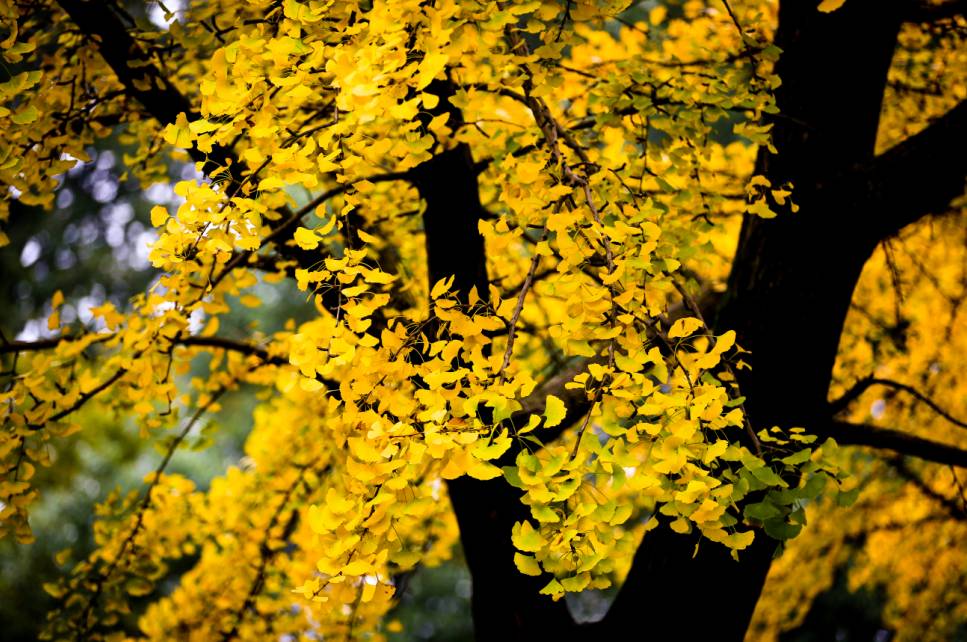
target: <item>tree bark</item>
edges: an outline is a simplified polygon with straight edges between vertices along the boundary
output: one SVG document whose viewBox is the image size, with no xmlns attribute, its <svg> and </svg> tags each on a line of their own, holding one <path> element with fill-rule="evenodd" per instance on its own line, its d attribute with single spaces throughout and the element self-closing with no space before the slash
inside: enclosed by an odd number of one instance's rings
<svg viewBox="0 0 967 642">
<path fill-rule="evenodd" d="M 783 81 L 776 95 L 781 117 L 774 120 L 773 138 L 777 155 L 761 149 L 756 168 L 775 187 L 791 182 L 799 213 L 783 212 L 775 219 L 745 217 L 728 284 L 714 321 L 717 330 L 735 329 L 740 346 L 751 351 L 751 369 L 738 372 L 750 419 L 756 430 L 776 425 L 786 427 L 813 425 L 826 417 L 828 389 L 842 328 L 857 279 L 878 241 L 863 232 L 860 211 L 844 206 L 843 191 L 820 187 L 852 167 L 872 162 L 884 88 L 901 21 L 900 3 L 852 0 L 831 14 L 817 12 L 815 2 L 782 2 L 775 42 L 783 51 L 776 69 Z M 703 543 L 695 555 L 695 539 L 660 528 L 647 533 L 625 585 L 604 621 L 609 630 L 617 631 L 649 612 L 665 622 L 678 623 L 678 634 L 699 639 L 743 640 L 777 546 L 762 531 L 735 563 L 722 548 Z"/>
<path fill-rule="evenodd" d="M 175 123 L 179 114 L 184 113 L 189 121 L 199 117 L 187 98 L 170 81 L 164 72 L 155 65 L 149 53 L 133 38 L 116 13 L 111 9 L 110 4 L 94 0 L 57 0 L 59 4 L 83 33 L 94 41 L 102 57 L 111 68 L 129 96 L 136 101 L 162 126 Z M 234 160 L 230 151 L 215 145 L 211 152 L 206 154 L 193 147 L 187 153 L 197 162 L 202 163 L 201 171 L 208 176 L 220 171 L 223 176 L 232 172 L 228 167 L 229 159 Z"/>
<path fill-rule="evenodd" d="M 784 212 L 774 220 L 746 217 L 725 294 L 714 317 L 717 330 L 736 329 L 740 345 L 751 351 L 752 369 L 739 373 L 752 423 L 758 429 L 775 425 L 829 427 L 827 395 L 842 328 L 856 282 L 868 257 L 892 226 L 870 226 L 871 210 L 889 188 L 903 158 L 922 157 L 927 142 L 934 145 L 962 127 L 961 108 L 916 142 L 876 160 L 874 149 L 887 74 L 903 16 L 903 3 L 853 0 L 831 14 L 817 12 L 818 0 L 782 4 L 776 43 L 783 51 L 777 70 L 783 82 L 776 95 L 782 116 L 774 121 L 775 154 L 761 151 L 756 170 L 776 186 L 792 182 L 799 213 Z M 463 478 L 449 484 L 474 585 L 473 609 L 477 639 L 518 638 L 533 632 L 565 639 L 593 639 L 638 629 L 644 638 L 666 634 L 647 630 L 649 615 L 660 620 L 662 630 L 690 637 L 740 641 L 746 634 L 777 544 L 761 532 L 736 563 L 725 548 L 660 527 L 647 533 L 625 583 L 603 622 L 577 627 L 564 608 L 534 596 L 545 579 L 522 577 L 512 565 L 513 550 L 508 535 L 510 524 L 527 516 L 516 491 L 501 480 L 486 483 Z M 474 285 L 482 296 L 487 282 L 482 242 L 475 230 L 479 207 L 469 151 L 456 148 L 427 163 L 421 189 L 428 203 L 425 218 L 431 281 L 454 275 L 454 287 L 464 296 Z M 963 168 L 959 164 L 943 172 L 943 193 L 925 208 L 936 210 L 962 191 Z"/>
<path fill-rule="evenodd" d="M 800 206 L 798 213 L 784 212 L 774 219 L 746 217 L 716 325 L 737 330 L 739 343 L 751 352 L 752 371 L 745 371 L 740 380 L 754 424 L 759 427 L 809 425 L 822 417 L 842 327 L 857 279 L 878 240 L 864 232 L 865 204 L 846 201 L 843 191 L 824 187 L 849 168 L 872 162 L 886 77 L 901 22 L 900 3 L 853 0 L 829 15 L 816 11 L 814 2 L 789 2 L 781 4 L 776 42 L 783 52 L 776 69 L 783 82 L 776 95 L 782 117 L 774 120 L 773 137 L 777 155 L 761 150 L 756 169 L 775 186 L 792 182 L 794 199 Z"/>
<path fill-rule="evenodd" d="M 513 560 L 515 550 L 510 537 L 512 525 L 529 517 L 529 509 L 521 501 L 521 492 L 501 478 L 485 481 L 462 477 L 448 482 L 448 491 L 460 530 L 463 550 L 472 578 L 471 606 L 476 640 L 541 639 L 548 635 L 570 639 L 573 622 L 564 601 L 553 602 L 538 592 L 551 578 L 525 576 L 518 571 Z M 460 300 L 466 302 L 474 287 L 482 301 L 490 300 L 484 241 L 477 228 L 483 211 L 479 198 L 477 175 L 469 146 L 460 144 L 415 167 L 411 176 L 426 204 L 423 217 L 430 287 L 441 279 L 453 277 L 452 289 Z M 455 90 L 449 81 L 436 81 L 427 89 L 441 97 L 436 112 L 449 111 L 451 126 L 461 121 L 462 115 L 448 100 Z"/>
</svg>

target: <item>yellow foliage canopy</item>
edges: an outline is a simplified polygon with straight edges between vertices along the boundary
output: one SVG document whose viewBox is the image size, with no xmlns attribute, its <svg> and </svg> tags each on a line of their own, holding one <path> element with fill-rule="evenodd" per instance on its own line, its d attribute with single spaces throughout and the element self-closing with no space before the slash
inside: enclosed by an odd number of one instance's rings
<svg viewBox="0 0 967 642">
<path fill-rule="evenodd" d="M 840 429 L 850 420 L 867 432 L 837 433 L 819 412 L 780 422 L 743 386 L 766 368 L 749 330 L 711 317 L 725 290 L 740 226 L 788 225 L 823 213 L 799 205 L 798 185 L 778 181 L 762 158 L 784 158 L 770 135 L 786 115 L 777 101 L 776 5 L 771 2 L 679 2 L 644 12 L 626 2 L 194 1 L 160 29 L 133 23 L 101 3 L 3 0 L 0 11 L 4 80 L 0 85 L 0 221 L 11 201 L 51 207 L 59 177 L 112 132 L 125 146 L 124 166 L 144 185 L 167 181 L 170 160 L 193 161 L 200 177 L 175 184 L 180 205 L 152 209 L 154 285 L 120 310 L 105 302 L 87 327 L 60 322 L 61 296 L 52 301 L 47 340 L 6 343 L 0 407 L 0 532 L 28 543 L 34 467 L 48 465 L 60 438 L 85 427 L 85 413 L 111 410 L 134 420 L 144 440 L 162 443 L 164 456 L 139 490 L 110 496 L 98 509 L 95 552 L 47 589 L 62 601 L 46 632 L 53 639 L 114 639 L 132 597 L 149 595 L 173 559 L 198 556 L 172 592 L 151 602 L 139 620 L 141 638 L 260 641 L 286 635 L 382 639 L 399 575 L 447 559 L 462 534 L 447 497 L 459 488 L 499 488 L 517 501 L 499 544 L 542 601 L 623 583 L 646 531 L 668 529 L 690 540 L 697 560 L 725 551 L 739 563 L 782 544 L 750 631 L 764 641 L 801 622 L 813 597 L 831 584 L 835 563 L 852 562 L 849 583 L 886 586 L 886 623 L 940 640 L 967 620 L 964 497 L 965 342 L 962 319 L 967 277 L 963 210 L 918 222 L 880 245 L 862 273 L 841 338 L 830 390 Z M 879 152 L 928 129 L 964 98 L 963 18 L 944 18 L 947 29 L 907 21 L 899 35 L 879 129 Z M 201 420 L 243 383 L 260 390 L 243 459 L 204 489 L 166 469 Z M 218 330 L 233 301 L 256 310 L 282 279 L 292 279 L 305 297 L 308 321 L 290 320 L 281 332 L 232 337 Z M 846 20 L 870 3 L 822 3 L 823 20 Z M 202 353 L 213 355 L 204 378 L 187 376 Z M 886 449 L 887 455 L 837 446 L 836 441 Z M 789 332 L 790 356 L 809 339 Z M 756 323 L 781 327 L 793 318 L 761 318 Z"/>
</svg>

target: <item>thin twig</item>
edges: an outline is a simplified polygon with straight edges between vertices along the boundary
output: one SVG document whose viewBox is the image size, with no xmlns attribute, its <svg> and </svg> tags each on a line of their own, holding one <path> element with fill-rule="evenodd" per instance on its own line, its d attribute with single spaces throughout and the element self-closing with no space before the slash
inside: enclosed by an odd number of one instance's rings
<svg viewBox="0 0 967 642">
<path fill-rule="evenodd" d="M 701 322 L 705 331 L 708 336 L 713 336 L 711 331 L 697 303 L 694 299 L 676 279 L 672 279 L 673 285 L 683 298 L 687 306 L 692 312 Z M 744 402 L 738 406 L 743 416 L 743 425 L 748 437 L 751 441 L 758 456 L 762 455 L 761 445 L 751 424 Z M 733 384 L 736 388 L 738 399 L 742 396 L 739 388 L 738 379 L 730 364 L 724 358 L 721 362 L 733 379 Z"/>
<path fill-rule="evenodd" d="M 533 256 L 526 276 L 523 284 L 520 289 L 512 316 L 508 323 L 508 339 L 501 366 L 497 374 L 497 379 L 502 382 L 505 371 L 509 365 L 511 360 L 517 331 L 517 326 L 523 307 L 526 296 L 533 282 L 535 273 L 539 265 L 542 255 L 538 251 Z M 540 242 L 545 239 L 547 231 L 546 223 L 542 230 Z"/>
<path fill-rule="evenodd" d="M 204 413 L 215 404 L 220 397 L 228 390 L 228 385 L 223 385 L 216 391 L 212 393 L 206 403 L 198 407 L 184 427 L 170 444 L 162 460 L 156 469 L 140 503 L 133 527 L 122 543 L 120 548 L 105 571 L 101 572 L 95 582 L 95 588 L 83 611 L 80 622 L 86 623 L 84 629 L 80 631 L 76 640 L 87 640 L 95 624 L 91 621 L 90 616 L 96 606 L 103 591 L 104 585 L 114 572 L 121 561 L 128 548 L 142 528 L 144 517 L 151 500 L 152 492 L 160 481 L 162 475 L 177 448 L 181 444 Z"/>
</svg>

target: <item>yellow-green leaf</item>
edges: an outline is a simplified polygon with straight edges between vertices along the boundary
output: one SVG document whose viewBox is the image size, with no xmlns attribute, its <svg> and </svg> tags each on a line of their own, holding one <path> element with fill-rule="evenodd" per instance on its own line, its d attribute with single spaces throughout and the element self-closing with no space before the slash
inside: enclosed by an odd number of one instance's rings
<svg viewBox="0 0 967 642">
<path fill-rule="evenodd" d="M 293 236 L 295 243 L 301 248 L 307 250 L 315 249 L 320 244 L 320 239 L 313 231 L 303 227 L 298 227 Z"/>
<path fill-rule="evenodd" d="M 545 420 L 545 427 L 553 427 L 561 424 L 566 415 L 566 407 L 563 401 L 554 395 L 548 395 L 544 414 Z"/>
<path fill-rule="evenodd" d="M 692 317 L 686 317 L 676 320 L 672 325 L 668 334 L 669 338 L 687 337 L 704 324 L 699 319 Z"/>
<path fill-rule="evenodd" d="M 29 105 L 15 113 L 11 118 L 12 122 L 19 125 L 27 124 L 35 121 L 39 118 L 40 114 L 39 110 L 33 105 Z"/>
<path fill-rule="evenodd" d="M 539 564 L 535 558 L 531 556 L 518 553 L 514 553 L 514 562 L 519 571 L 525 575 L 534 576 L 539 576 L 542 572 Z"/>
</svg>

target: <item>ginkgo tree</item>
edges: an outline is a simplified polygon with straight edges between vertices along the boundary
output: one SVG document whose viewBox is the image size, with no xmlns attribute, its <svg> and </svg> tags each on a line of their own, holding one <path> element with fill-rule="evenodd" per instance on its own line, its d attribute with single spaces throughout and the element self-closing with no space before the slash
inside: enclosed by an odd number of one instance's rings
<svg viewBox="0 0 967 642">
<path fill-rule="evenodd" d="M 110 494 L 96 509 L 95 549 L 45 586 L 59 601 L 44 634 L 51 639 L 381 639 L 399 627 L 387 618 L 400 578 L 422 565 L 439 564 L 460 544 L 472 577 L 472 615 L 477 638 L 598 639 L 628 631 L 699 639 L 769 638 L 797 624 L 840 565 L 850 562 L 852 584 L 886 587 L 885 621 L 903 639 L 945 639 L 967 621 L 965 336 L 962 318 L 967 285 L 964 209 L 967 55 L 963 3 L 904 0 L 675 2 L 412 0 L 204 0 L 165 13 L 166 29 L 121 3 L 81 0 L 1 1 L 0 168 L 4 206 L 52 206 L 61 176 L 112 134 L 124 145 L 127 176 L 145 186 L 167 181 L 171 158 L 195 163 L 196 178 L 175 183 L 178 204 L 151 210 L 153 285 L 124 306 L 102 302 L 89 323 L 61 323 L 64 296 L 52 298 L 45 338 L 2 342 L 0 531 L 29 546 L 36 467 L 54 465 L 62 438 L 85 427 L 85 413 L 112 413 L 163 452 L 142 488 Z M 203 488 L 167 470 L 224 398 L 244 385 L 258 391 L 244 458 Z M 308 316 L 275 332 L 228 333 L 218 326 L 233 306 L 271 306 L 264 294 L 287 279 L 298 285 Z M 603 620 L 577 623 L 561 597 L 616 586 L 616 595 Z M 157 586 L 178 559 L 192 561 L 172 589 Z M 151 595 L 134 631 L 123 628 L 134 599 Z"/>
</svg>

